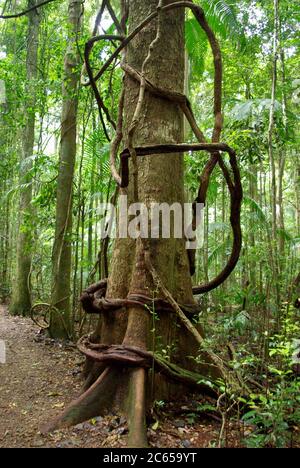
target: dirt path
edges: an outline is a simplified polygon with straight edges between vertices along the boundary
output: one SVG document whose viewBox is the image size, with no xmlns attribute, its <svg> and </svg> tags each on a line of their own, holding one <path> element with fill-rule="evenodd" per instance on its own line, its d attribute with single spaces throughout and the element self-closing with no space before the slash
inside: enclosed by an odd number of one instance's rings
<svg viewBox="0 0 300 468">
<path fill-rule="evenodd" d="M 55 415 L 72 394 L 78 392 L 80 384 L 73 374 L 76 367 L 80 362 L 81 358 L 73 347 L 64 347 L 48 339 L 39 343 L 38 327 L 33 324 L 30 319 L 9 316 L 5 307 L 0 306 L 0 339 L 4 341 L 6 346 L 6 364 L 0 364 L 0 447 L 16 446 L 20 447 L 41 446 L 43 442 L 38 433 L 38 428 L 42 421 L 46 421 Z"/>
<path fill-rule="evenodd" d="M 113 414 L 104 418 L 100 417 L 67 430 L 60 431 L 44 436 L 39 433 L 39 427 L 59 413 L 70 400 L 79 393 L 81 385 L 79 376 L 83 359 L 72 344 L 65 345 L 41 336 L 38 328 L 30 319 L 9 316 L 6 307 L 0 305 L 0 340 L 5 341 L 7 354 L 6 364 L 0 364 L 0 447 L 64 447 L 68 448 L 83 447 L 121 447 L 126 445 L 127 429 L 126 420 Z M 150 445 L 156 447 L 184 447 L 188 448 L 213 446 L 217 443 L 220 424 L 216 421 L 190 420 L 192 416 L 187 416 L 191 410 L 178 402 L 169 408 L 175 410 L 173 415 L 169 411 L 167 416 L 162 416 L 151 422 L 148 433 Z M 237 437 L 234 433 L 230 446 L 238 446 Z M 179 414 L 181 407 L 183 415 Z"/>
</svg>

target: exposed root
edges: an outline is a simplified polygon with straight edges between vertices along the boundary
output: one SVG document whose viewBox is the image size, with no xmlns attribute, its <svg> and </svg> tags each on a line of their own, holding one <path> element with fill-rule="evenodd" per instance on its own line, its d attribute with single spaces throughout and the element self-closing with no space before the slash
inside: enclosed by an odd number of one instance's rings
<svg viewBox="0 0 300 468">
<path fill-rule="evenodd" d="M 107 367 L 92 386 L 77 399 L 70 404 L 61 415 L 48 424 L 46 424 L 40 429 L 43 434 L 58 429 L 72 426 L 103 414 L 113 404 L 114 397 L 119 381 L 119 369 Z"/>
<path fill-rule="evenodd" d="M 128 448 L 144 448 L 148 447 L 147 437 L 146 416 L 146 389 L 147 377 L 146 370 L 142 368 L 139 368 L 132 371 L 130 378 L 128 404 L 128 421 L 129 425 Z"/>
<path fill-rule="evenodd" d="M 91 343 L 87 337 L 82 337 L 78 343 L 78 348 L 88 359 L 97 363 L 105 363 L 110 366 L 118 364 L 128 367 L 142 367 L 146 369 L 152 369 L 162 374 L 172 381 L 183 384 L 191 388 L 195 388 L 204 393 L 217 398 L 219 396 L 218 387 L 214 382 L 209 380 L 208 376 L 204 376 L 196 372 L 192 372 L 177 365 L 164 358 L 156 353 L 149 352 L 137 347 L 121 345 L 104 345 Z"/>
</svg>

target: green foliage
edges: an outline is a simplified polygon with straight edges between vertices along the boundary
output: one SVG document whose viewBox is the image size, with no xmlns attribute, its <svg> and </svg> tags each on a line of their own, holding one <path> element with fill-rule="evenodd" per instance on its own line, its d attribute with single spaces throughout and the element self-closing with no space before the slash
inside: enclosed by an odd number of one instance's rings
<svg viewBox="0 0 300 468">
<path fill-rule="evenodd" d="M 238 104 L 236 104 L 232 110 L 232 119 L 239 121 L 246 120 L 266 112 L 270 112 L 271 100 L 269 99 L 257 99 L 253 100 L 248 100 Z M 279 101 L 275 101 L 275 112 L 282 112 L 282 106 Z"/>
<path fill-rule="evenodd" d="M 283 320 L 281 333 L 270 336 L 269 341 L 269 363 L 267 367 L 267 375 L 263 376 L 268 380 L 268 386 L 266 386 L 265 392 L 251 395 L 249 401 L 244 401 L 249 409 L 243 416 L 243 421 L 253 427 L 253 429 L 245 441 L 247 446 L 256 448 L 261 447 L 277 447 L 277 448 L 289 446 L 292 438 L 292 429 L 300 424 L 300 378 L 293 373 L 294 356 L 299 350 L 299 341 L 295 344 L 294 338 L 299 336 L 300 328 L 298 323 L 295 323 L 293 314 L 289 313 Z"/>
<path fill-rule="evenodd" d="M 225 39 L 229 37 L 234 43 L 234 44 L 238 44 L 241 48 L 245 47 L 245 37 L 239 21 L 237 17 L 236 10 L 233 5 L 232 2 L 230 3 L 223 0 L 204 0 L 197 2 L 203 9 L 206 15 L 208 21 L 213 30 Z"/>
<path fill-rule="evenodd" d="M 196 75 L 200 78 L 203 74 L 205 69 L 205 61 L 206 55 L 208 51 L 208 43 L 206 35 L 200 27 L 196 19 L 193 17 L 187 19 L 185 26 L 185 32 L 186 46 L 192 68 L 192 73 Z"/>
<path fill-rule="evenodd" d="M 253 221 L 257 221 L 265 225 L 266 225 L 268 221 L 265 212 L 253 198 L 246 196 L 244 196 L 243 201 L 245 206 L 249 207 L 251 211 Z"/>
</svg>

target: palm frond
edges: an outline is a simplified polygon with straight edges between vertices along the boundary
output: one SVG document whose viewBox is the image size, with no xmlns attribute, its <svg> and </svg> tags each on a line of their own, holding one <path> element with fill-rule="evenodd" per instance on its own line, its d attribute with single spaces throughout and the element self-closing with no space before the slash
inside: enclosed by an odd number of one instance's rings
<svg viewBox="0 0 300 468">
<path fill-rule="evenodd" d="M 207 20 L 214 32 L 224 39 L 230 38 L 234 43 L 242 49 L 244 49 L 246 44 L 246 38 L 239 22 L 232 2 L 227 2 L 224 0 L 197 0 L 197 2 L 203 9 L 206 15 Z"/>
<path fill-rule="evenodd" d="M 212 263 L 218 259 L 219 255 L 223 254 L 226 250 L 229 244 L 229 239 L 226 240 L 226 241 L 216 247 L 209 256 L 208 259 L 208 267 L 210 267 Z"/>
<path fill-rule="evenodd" d="M 292 235 L 287 231 L 283 228 L 278 228 L 277 230 L 277 234 L 286 241 L 290 243 L 293 243 L 294 241 L 294 239 Z"/>
<path fill-rule="evenodd" d="M 244 196 L 243 203 L 250 208 L 253 213 L 255 213 L 257 220 L 263 224 L 267 224 L 268 222 L 268 220 L 262 208 L 254 199 L 250 197 Z"/>
<path fill-rule="evenodd" d="M 228 224 L 219 222 L 214 222 L 216 223 L 210 223 L 209 226 L 209 233 L 212 233 L 218 231 L 225 231 L 229 228 Z"/>
<path fill-rule="evenodd" d="M 208 49 L 208 43 L 207 38 L 203 30 L 199 27 L 198 23 L 195 18 L 192 17 L 187 19 L 185 26 L 185 35 L 186 47 L 190 60 L 193 71 L 197 73 L 200 77 L 204 72 L 205 68 L 205 60 Z"/>
</svg>

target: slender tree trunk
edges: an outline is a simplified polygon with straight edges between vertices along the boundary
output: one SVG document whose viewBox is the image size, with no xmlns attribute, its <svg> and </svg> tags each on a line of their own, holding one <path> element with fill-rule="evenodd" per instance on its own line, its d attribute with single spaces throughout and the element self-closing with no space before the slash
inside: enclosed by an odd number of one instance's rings
<svg viewBox="0 0 300 468">
<path fill-rule="evenodd" d="M 257 178 L 258 173 L 256 164 L 251 164 L 250 168 L 251 172 L 249 183 L 250 197 L 257 202 L 258 202 Z M 251 284 L 255 289 L 257 282 L 257 262 L 255 259 L 254 253 L 252 253 L 251 258 L 249 263 L 250 269 L 250 280 Z M 250 239 L 250 247 L 255 251 L 257 235 L 257 230 L 254 234 L 253 226 L 249 226 L 250 232 L 249 241 Z M 254 209 L 252 211 L 252 215 L 256 215 Z"/>
<path fill-rule="evenodd" d="M 278 185 L 278 195 L 279 217 L 279 226 L 283 234 L 280 237 L 280 243 L 279 248 L 281 265 L 284 265 L 285 261 L 284 257 L 285 251 L 285 239 L 283 233 L 285 226 L 284 212 L 283 193 L 283 189 L 284 175 L 287 157 L 286 153 L 286 149 L 283 147 L 280 152 L 279 157 Z M 282 101 L 283 117 L 286 137 L 288 137 L 288 130 L 287 107 L 286 84 L 286 78 L 285 55 L 284 50 L 281 44 L 280 57 L 281 66 L 282 86 Z M 282 27 L 280 23 L 280 33 Z"/>
<path fill-rule="evenodd" d="M 64 62 L 64 68 L 63 99 L 61 125 L 61 139 L 59 173 L 57 187 L 56 226 L 52 263 L 52 293 L 51 302 L 52 310 L 50 326 L 50 334 L 54 337 L 67 338 L 70 328 L 71 306 L 71 274 L 72 252 L 72 227 L 73 183 L 76 152 L 78 95 L 79 73 L 79 59 L 77 47 L 77 41 L 81 28 L 82 4 L 81 0 L 69 0 L 69 25 L 68 44 Z"/>
<path fill-rule="evenodd" d="M 297 164 L 295 173 L 294 178 L 294 184 L 296 196 L 296 220 L 297 236 L 300 236 L 300 188 L 299 190 L 300 184 L 300 163 L 298 162 Z"/>
<path fill-rule="evenodd" d="M 74 263 L 73 268 L 73 282 L 72 293 L 73 291 L 72 311 L 71 318 L 72 322 L 71 326 L 72 334 L 74 333 L 74 326 L 76 318 L 76 311 L 78 304 L 78 298 L 80 295 L 78 291 L 82 292 L 81 288 L 78 288 L 79 259 L 79 249 L 82 248 L 82 238 L 80 242 L 80 227 L 82 207 L 83 207 L 85 194 L 82 188 L 83 178 L 83 166 L 85 150 L 85 139 L 87 126 L 89 122 L 90 113 L 85 110 L 83 113 L 82 120 L 81 145 L 81 154 L 78 172 L 78 178 L 77 197 L 78 201 L 77 212 L 77 217 L 75 233 Z M 83 259 L 81 259 L 81 264 L 82 266 Z"/>
<path fill-rule="evenodd" d="M 90 177 L 90 194 L 88 210 L 88 266 L 89 270 L 92 268 L 94 259 L 93 248 L 93 237 L 94 215 L 94 205 L 95 183 L 96 157 L 96 153 L 97 147 L 96 149 L 95 139 L 93 139 L 93 144 L 92 165 Z M 92 123 L 93 135 L 96 131 L 96 121 L 95 116 L 93 111 L 92 113 Z"/>
<path fill-rule="evenodd" d="M 258 176 L 257 163 L 253 163 L 253 155 L 250 147 L 248 151 L 249 163 L 249 189 L 250 197 L 258 203 L 258 189 L 257 185 L 258 181 Z M 257 283 L 257 267 L 255 257 L 253 252 L 250 256 L 249 267 L 249 274 L 250 282 L 253 288 L 255 288 Z M 254 232 L 251 218 L 251 223 L 249 227 L 250 234 L 249 235 L 249 243 L 250 251 L 254 252 L 256 244 L 256 240 L 257 232 Z M 247 100 L 251 100 L 251 85 L 247 80 L 245 96 Z M 254 220 L 255 214 L 255 208 L 251 209 L 251 214 Z M 249 120 L 247 123 L 250 124 Z"/>
<path fill-rule="evenodd" d="M 38 50 L 39 34 L 40 16 L 37 10 L 32 10 L 28 15 L 27 57 L 26 62 L 26 68 L 27 80 L 25 92 L 26 96 L 25 125 L 23 132 L 22 145 L 22 150 L 20 162 L 20 183 L 22 186 L 20 196 L 20 207 L 19 222 L 17 242 L 17 253 L 16 276 L 13 282 L 12 294 L 12 298 L 10 306 L 10 312 L 15 315 L 28 315 L 31 307 L 30 275 L 31 273 L 33 233 L 31 210 L 32 188 L 30 175 L 30 170 L 32 166 L 32 157 L 34 148 L 35 126 L 36 86 L 35 82 L 38 72 Z M 29 0 L 28 3 L 29 8 L 38 3 L 36 0 Z"/>
<path fill-rule="evenodd" d="M 284 208 L 283 191 L 284 176 L 286 161 L 286 153 L 285 149 L 280 150 L 279 159 L 278 182 L 278 196 L 279 218 L 279 227 L 281 231 L 279 247 L 280 259 L 281 266 L 284 264 L 285 244 L 284 230 L 285 230 Z"/>
<path fill-rule="evenodd" d="M 277 238 L 277 184 L 276 180 L 277 176 L 276 171 L 276 161 L 274 149 L 275 106 L 278 76 L 278 58 L 279 36 L 279 27 L 280 23 L 279 18 L 279 0 L 274 0 L 274 22 L 273 45 L 273 63 L 272 86 L 270 111 L 268 137 L 268 145 L 271 170 L 271 196 L 272 218 L 272 236 L 271 243 L 273 252 L 274 264 L 274 270 L 273 274 L 274 280 L 274 286 L 277 306 L 279 307 L 280 298 L 279 277 L 278 251 Z"/>
<path fill-rule="evenodd" d="M 5 180 L 2 187 L 3 191 L 1 191 L 1 197 L 4 201 L 1 209 L 0 214 L 3 220 L 3 225 L 1 226 L 0 237 L 0 257 L 1 263 L 0 267 L 1 271 L 0 282 L 0 300 L 5 301 L 7 300 L 9 287 L 8 268 L 9 254 L 10 250 L 9 246 L 10 226 L 10 214 L 11 216 L 9 199 L 7 196 L 5 199 L 5 194 L 9 183 Z"/>
<path fill-rule="evenodd" d="M 279 0 L 274 0 L 274 23 L 273 46 L 273 62 L 272 85 L 271 100 L 269 122 L 269 131 L 268 129 L 269 137 L 269 155 L 271 167 L 271 187 L 272 191 L 271 193 L 272 197 L 271 201 L 272 209 L 272 227 L 273 239 L 275 240 L 277 235 L 276 231 L 277 225 L 277 213 L 276 209 L 277 195 L 276 172 L 276 166 L 274 150 L 274 136 L 275 114 L 275 106 L 277 85 L 278 75 L 278 63 L 279 29 Z"/>
</svg>

